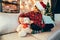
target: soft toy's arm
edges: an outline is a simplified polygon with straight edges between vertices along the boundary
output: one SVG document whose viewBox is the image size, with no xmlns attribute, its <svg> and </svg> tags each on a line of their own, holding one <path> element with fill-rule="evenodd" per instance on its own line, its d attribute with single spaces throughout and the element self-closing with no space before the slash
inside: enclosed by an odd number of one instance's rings
<svg viewBox="0 0 60 40">
<path fill-rule="evenodd" d="M 21 31 L 21 25 L 19 25 L 16 30 L 17 32 Z"/>
</svg>

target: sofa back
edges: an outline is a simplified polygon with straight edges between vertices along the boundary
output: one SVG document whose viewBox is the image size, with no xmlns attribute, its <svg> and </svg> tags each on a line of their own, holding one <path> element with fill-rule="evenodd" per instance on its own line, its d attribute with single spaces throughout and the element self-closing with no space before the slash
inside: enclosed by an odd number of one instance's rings
<svg viewBox="0 0 60 40">
<path fill-rule="evenodd" d="M 18 18 L 19 14 L 13 14 L 9 13 L 11 14 L 7 13 L 1 13 L 0 16 L 0 34 L 8 33 L 13 32 L 15 31 L 18 25 Z"/>
</svg>

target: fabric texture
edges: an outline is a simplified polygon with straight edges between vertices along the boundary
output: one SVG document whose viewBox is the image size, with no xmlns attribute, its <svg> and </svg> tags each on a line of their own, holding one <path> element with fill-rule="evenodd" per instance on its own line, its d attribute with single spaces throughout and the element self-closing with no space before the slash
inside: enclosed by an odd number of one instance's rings
<svg viewBox="0 0 60 40">
<path fill-rule="evenodd" d="M 38 26 L 33 23 L 32 23 L 30 28 L 35 31 L 40 31 L 42 28 Z"/>
<path fill-rule="evenodd" d="M 49 16 L 47 16 L 43 15 L 43 20 L 45 24 L 51 24 L 55 25 L 55 24 L 51 17 Z"/>
<path fill-rule="evenodd" d="M 18 14 L 8 14 L 2 13 L 4 14 L 0 14 L 0 34 L 10 33 L 11 32 L 15 32 L 16 27 L 17 29 L 18 23 Z"/>
<path fill-rule="evenodd" d="M 34 5 L 41 11 L 45 10 L 46 6 L 43 2 L 41 2 L 37 1 Z"/>
<path fill-rule="evenodd" d="M 60 40 L 60 30 L 58 30 L 52 34 L 48 39 L 51 40 Z"/>
<path fill-rule="evenodd" d="M 42 14 L 38 12 L 36 12 L 36 13 L 32 11 L 31 12 L 25 13 L 24 14 L 20 14 L 19 17 L 29 17 L 31 21 L 32 20 L 34 22 L 34 24 L 36 24 L 37 26 L 43 26 L 43 24 L 42 24 Z M 18 18 L 18 21 L 19 21 L 19 18 Z M 20 23 L 20 22 L 19 22 Z"/>
<path fill-rule="evenodd" d="M 45 27 L 42 29 L 45 31 L 51 30 L 54 26 L 53 24 L 45 24 Z"/>
</svg>

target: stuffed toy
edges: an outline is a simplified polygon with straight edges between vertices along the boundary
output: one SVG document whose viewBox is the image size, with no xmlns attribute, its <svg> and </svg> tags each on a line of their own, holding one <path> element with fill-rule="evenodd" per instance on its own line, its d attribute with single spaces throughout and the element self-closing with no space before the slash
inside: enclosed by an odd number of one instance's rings
<svg viewBox="0 0 60 40">
<path fill-rule="evenodd" d="M 18 35 L 22 37 L 27 35 L 27 33 L 31 33 L 30 24 L 30 19 L 27 17 L 20 17 L 19 19 L 20 23 L 19 26 L 18 26 L 16 31 L 18 32 Z"/>
</svg>

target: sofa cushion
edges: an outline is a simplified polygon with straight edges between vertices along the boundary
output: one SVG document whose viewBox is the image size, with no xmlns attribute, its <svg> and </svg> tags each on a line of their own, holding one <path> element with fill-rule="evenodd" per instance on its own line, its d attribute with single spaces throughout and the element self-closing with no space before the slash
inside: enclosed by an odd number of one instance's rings
<svg viewBox="0 0 60 40">
<path fill-rule="evenodd" d="M 48 38 L 48 40 L 60 40 L 60 30 L 59 30 L 57 31 L 53 34 L 53 35 Z"/>
<path fill-rule="evenodd" d="M 5 13 L 7 14 L 3 13 L 1 14 L 0 15 L 0 34 L 9 33 L 10 32 L 14 32 L 16 28 L 18 25 L 18 14 L 11 14 L 7 13 L 9 14 Z"/>
</svg>

